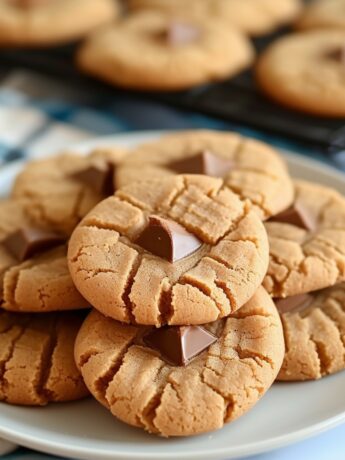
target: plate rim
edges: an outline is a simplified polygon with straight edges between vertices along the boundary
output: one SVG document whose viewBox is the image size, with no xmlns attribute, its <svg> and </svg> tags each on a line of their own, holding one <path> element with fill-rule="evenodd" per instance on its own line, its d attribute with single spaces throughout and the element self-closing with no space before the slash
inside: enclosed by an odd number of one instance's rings
<svg viewBox="0 0 345 460">
<path fill-rule="evenodd" d="M 36 450 L 56 455 L 80 458 L 85 458 L 120 459 L 130 460 L 135 459 L 142 460 L 157 459 L 175 459 L 177 454 L 173 452 L 166 452 L 163 457 L 160 452 L 153 452 L 149 453 L 117 451 L 101 450 L 97 447 L 87 449 L 73 445 L 62 445 L 61 442 L 43 438 L 39 439 L 27 433 L 18 434 L 14 429 L 0 426 L 0 436 L 8 441 L 17 443 Z M 250 443 L 234 449 L 230 446 L 219 448 L 214 448 L 210 451 L 199 451 L 195 450 L 183 453 L 183 457 L 187 459 L 208 459 L 212 456 L 227 457 L 235 455 L 239 458 L 271 451 L 320 434 L 345 422 L 345 410 L 339 414 L 289 433 L 264 440 L 260 442 Z M 97 146 L 124 143 L 134 139 L 134 143 L 152 140 L 174 130 L 151 130 L 149 131 L 136 131 L 92 138 L 72 146 L 67 150 L 84 153 Z M 307 158 L 303 155 L 273 146 L 277 150 L 281 151 L 286 160 L 291 160 L 295 165 L 313 169 L 333 176 L 345 184 L 345 175 L 334 167 L 312 158 Z M 29 159 L 23 159 L 0 167 L 0 174 L 14 174 L 15 170 L 25 164 Z"/>
</svg>

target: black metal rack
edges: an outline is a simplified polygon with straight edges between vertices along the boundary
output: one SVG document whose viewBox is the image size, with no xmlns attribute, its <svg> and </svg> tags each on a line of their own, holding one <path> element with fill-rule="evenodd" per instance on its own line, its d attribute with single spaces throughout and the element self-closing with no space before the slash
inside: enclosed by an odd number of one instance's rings
<svg viewBox="0 0 345 460">
<path fill-rule="evenodd" d="M 200 112 L 271 133 L 280 135 L 292 141 L 296 141 L 320 150 L 336 159 L 339 152 L 345 151 L 345 119 L 328 119 L 306 115 L 286 109 L 270 101 L 258 91 L 251 70 L 242 73 L 236 77 L 220 83 L 199 87 L 188 91 L 178 92 L 156 93 L 130 92 L 138 97 L 154 99 L 181 108 Z M 76 44 L 58 48 L 38 50 L 0 50 L 0 65 L 9 69 L 19 67 L 28 69 L 67 80 L 69 85 L 75 85 L 93 93 L 97 93 L 111 99 L 124 91 L 99 82 L 81 74 L 75 67 L 73 62 L 75 50 L 79 44 Z M 262 51 L 271 41 L 283 34 L 287 30 L 282 30 L 277 33 L 253 41 L 258 52 Z"/>
</svg>

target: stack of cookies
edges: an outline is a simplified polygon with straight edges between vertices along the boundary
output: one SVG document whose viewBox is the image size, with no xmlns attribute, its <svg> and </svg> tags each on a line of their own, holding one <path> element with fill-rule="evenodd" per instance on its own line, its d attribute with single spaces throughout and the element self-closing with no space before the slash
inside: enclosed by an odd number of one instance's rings
<svg viewBox="0 0 345 460">
<path fill-rule="evenodd" d="M 127 152 L 116 148 L 96 150 L 86 157 L 68 153 L 31 163 L 17 176 L 10 197 L 0 202 L 0 273 L 2 288 L 0 323 L 1 358 L 0 377 L 0 399 L 11 404 L 41 405 L 51 402 L 76 400 L 90 394 L 116 417 L 126 423 L 163 436 L 187 436 L 218 429 L 249 411 L 276 380 L 295 381 L 320 378 L 344 368 L 345 304 L 345 200 L 338 192 L 320 185 L 291 179 L 282 157 L 270 146 L 235 134 L 207 131 L 191 131 L 171 134 Z"/>
</svg>

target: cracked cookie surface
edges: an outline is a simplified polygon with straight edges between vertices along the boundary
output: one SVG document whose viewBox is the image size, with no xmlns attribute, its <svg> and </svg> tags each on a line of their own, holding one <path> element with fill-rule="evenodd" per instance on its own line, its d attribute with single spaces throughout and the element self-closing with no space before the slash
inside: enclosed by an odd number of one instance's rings
<svg viewBox="0 0 345 460">
<path fill-rule="evenodd" d="M 345 30 L 328 30 L 318 29 L 284 36 L 267 48 L 259 59 L 256 71 L 257 83 L 270 98 L 283 105 L 304 112 L 329 117 L 345 118 L 345 82 L 344 61 L 342 57 L 345 40 Z"/>
<path fill-rule="evenodd" d="M 111 0 L 60 0 L 1 0 L 0 5 L 0 44 L 8 46 L 44 46 L 72 41 L 80 38 L 102 24 L 108 23 L 118 15 L 119 11 L 117 1 Z"/>
<path fill-rule="evenodd" d="M 253 35 L 259 35 L 269 33 L 279 26 L 287 23 L 291 21 L 297 16 L 301 9 L 302 5 L 300 0 L 196 0 L 162 0 L 127 0 L 129 7 L 133 10 L 139 10 L 146 9 L 163 11 L 172 15 L 179 14 L 186 14 L 208 18 L 220 19 L 229 25 L 231 25 L 246 33 Z"/>
<path fill-rule="evenodd" d="M 345 365 L 345 283 L 340 284 L 311 294 L 311 303 L 305 308 L 298 311 L 291 310 L 281 314 L 285 338 L 286 350 L 282 367 L 278 376 L 278 380 L 295 381 L 317 379 L 344 369 Z"/>
<path fill-rule="evenodd" d="M 65 245 L 60 245 L 54 249 L 46 250 L 22 262 L 18 261 L 1 242 L 10 234 L 21 228 L 29 227 L 33 225 L 25 211 L 27 205 L 21 200 L 8 199 L 0 201 L 0 306 L 7 310 L 25 312 L 41 312 L 87 308 L 89 304 L 75 288 L 68 270 L 67 261 L 67 249 Z"/>
<path fill-rule="evenodd" d="M 73 233 L 69 242 L 68 261 L 72 278 L 81 294 L 97 309 L 106 315 L 121 321 L 152 325 L 171 324 L 203 324 L 226 316 L 239 308 L 250 298 L 261 283 L 267 269 L 268 259 L 268 246 L 267 237 L 263 224 L 247 203 L 242 201 L 228 188 L 223 180 L 199 175 L 181 175 L 146 182 L 132 183 L 98 205 L 87 215 Z M 201 247 L 191 254 L 173 264 L 145 250 L 134 242 L 147 226 L 148 219 L 153 214 L 175 221 L 201 241 Z"/>
<path fill-rule="evenodd" d="M 332 189 L 321 185 L 303 181 L 295 181 L 295 187 L 296 193 L 295 202 L 301 204 L 315 220 L 316 228 L 311 231 L 287 223 L 268 221 L 265 225 L 269 238 L 270 252 L 270 261 L 268 271 L 263 284 L 268 291 L 274 297 L 285 297 L 317 290 L 328 287 L 345 280 L 345 200 L 339 193 Z"/>
<path fill-rule="evenodd" d="M 12 197 L 16 198 L 25 199 L 26 211 L 32 220 L 37 223 L 40 227 L 44 226 L 53 230 L 64 232 L 67 236 L 71 233 L 80 220 L 99 202 L 106 197 L 102 194 L 73 176 L 85 170 L 91 166 L 98 165 L 102 166 L 108 163 L 116 165 L 123 159 L 125 152 L 117 148 L 111 149 L 97 149 L 87 156 L 70 153 L 61 154 L 53 157 L 34 161 L 28 164 L 17 177 L 13 186 Z"/>
<path fill-rule="evenodd" d="M 118 182 L 125 185 L 133 181 L 176 175 L 170 164 L 177 161 L 190 158 L 203 151 L 207 151 L 222 159 L 232 163 L 231 167 L 225 178 L 227 185 L 243 199 L 249 199 L 262 219 L 266 219 L 289 206 L 293 199 L 293 186 L 284 161 L 273 148 L 261 142 L 243 137 L 237 134 L 203 130 L 177 133 L 166 135 L 156 141 L 141 145 L 125 159 L 118 171 Z"/>
<path fill-rule="evenodd" d="M 220 338 L 185 367 L 169 365 L 160 357 L 159 353 L 143 344 L 142 337 L 149 327 L 124 325 L 95 311 L 91 312 L 85 321 L 76 340 L 75 357 L 86 384 L 93 396 L 111 411 L 114 416 L 127 423 L 164 436 L 187 436 L 218 429 L 244 414 L 259 400 L 272 384 L 280 368 L 284 353 L 284 342 L 281 324 L 276 308 L 264 289 L 260 287 L 250 301 L 231 317 L 204 326 Z"/>
<path fill-rule="evenodd" d="M 236 29 L 226 25 L 221 21 L 210 21 L 204 17 L 200 18 L 190 17 L 173 18 L 157 11 L 144 11 L 127 16 L 119 22 L 92 35 L 80 49 L 77 58 L 80 69 L 87 73 L 113 84 L 126 88 L 157 91 L 164 90 L 180 90 L 202 84 L 225 79 L 240 72 L 252 63 L 254 56 L 254 49 L 246 36 Z M 175 34 L 177 43 L 172 43 L 164 35 L 169 33 L 169 28 L 177 22 L 179 29 L 195 31 L 189 39 L 184 32 Z"/>
<path fill-rule="evenodd" d="M 83 320 L 83 315 L 74 313 L 48 314 L 40 315 L 18 314 L 0 311 L 0 400 L 12 404 L 38 406 L 53 402 L 71 401 L 85 397 L 88 393 L 81 376 L 75 364 L 73 352 L 75 339 Z"/>
</svg>

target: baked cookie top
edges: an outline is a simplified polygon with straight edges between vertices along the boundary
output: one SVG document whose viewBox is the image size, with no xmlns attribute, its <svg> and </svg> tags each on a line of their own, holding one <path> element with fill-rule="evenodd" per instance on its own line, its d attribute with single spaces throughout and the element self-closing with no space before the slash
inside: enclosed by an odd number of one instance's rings
<svg viewBox="0 0 345 460">
<path fill-rule="evenodd" d="M 209 82 L 221 80 L 238 73 L 253 61 L 254 53 L 250 42 L 241 32 L 218 21 L 210 21 L 206 18 L 182 17 L 171 17 L 158 12 L 149 12 L 145 11 L 128 16 L 114 25 L 103 29 L 91 36 L 81 48 L 77 57 L 78 66 L 85 72 L 122 87 L 144 90 L 178 90 Z"/>
<path fill-rule="evenodd" d="M 296 197 L 293 206 L 288 210 L 274 217 L 269 221 L 265 225 L 269 238 L 270 254 L 270 261 L 268 271 L 263 284 L 273 297 L 285 297 L 317 290 L 331 286 L 345 279 L 345 200 L 339 193 L 332 189 L 321 185 L 302 181 L 295 181 Z"/>
<path fill-rule="evenodd" d="M 246 33 L 253 35 L 259 35 L 271 32 L 279 26 L 287 23 L 291 21 L 297 16 L 301 9 L 302 5 L 300 0 L 196 0 L 163 0 L 126 0 L 131 10 L 151 9 L 162 11 L 171 14 L 186 14 L 193 15 L 197 17 L 212 18 L 225 21 L 228 25 L 232 25 Z"/>
<path fill-rule="evenodd" d="M 286 348 L 284 361 L 277 380 L 305 380 L 316 379 L 339 371 L 345 368 L 344 347 L 345 325 L 345 282 L 327 289 L 277 300 L 276 305 L 280 311 L 283 324 Z"/>
<path fill-rule="evenodd" d="M 297 33 L 286 36 L 273 43 L 263 54 L 259 59 L 256 71 L 257 82 L 265 93 L 279 103 L 291 108 L 312 114 L 333 117 L 345 117 L 345 62 L 344 55 L 345 31 L 339 30 L 317 30 L 301 33 Z"/>
<path fill-rule="evenodd" d="M 0 3 L 0 45 L 9 46 L 44 46 L 62 43 L 78 39 L 101 25 L 109 22 L 120 14 L 117 0 L 3 0 Z"/>
<path fill-rule="evenodd" d="M 23 200 L 2 200 L 0 204 L 0 304 L 3 309 L 24 312 L 40 312 L 77 309 L 89 307 L 88 303 L 75 288 L 68 270 L 67 261 L 67 248 L 64 244 L 65 238 L 60 234 L 49 231 L 45 231 L 33 226 L 32 222 L 26 215 Z"/>
<path fill-rule="evenodd" d="M 177 325 L 202 324 L 227 316 L 242 306 L 254 293 L 262 281 L 267 269 L 268 257 L 267 235 L 259 218 L 250 208 L 249 204 L 234 194 L 222 179 L 196 175 L 182 175 L 131 184 L 117 191 L 115 195 L 105 200 L 94 208 L 83 220 L 73 233 L 69 242 L 68 263 L 73 280 L 81 294 L 99 311 L 119 321 L 158 326 L 165 324 Z"/>
<path fill-rule="evenodd" d="M 99 202 L 107 196 L 112 194 L 117 185 L 113 183 L 113 175 L 117 165 L 124 157 L 125 151 L 116 148 L 110 149 L 97 149 L 86 156 L 70 153 L 65 153 L 52 157 L 33 161 L 27 164 L 24 169 L 17 177 L 13 185 L 12 196 L 17 199 L 24 199 L 25 208 L 26 212 L 37 225 L 62 232 L 68 236 L 73 230 L 79 221 Z"/>
<path fill-rule="evenodd" d="M 296 26 L 299 29 L 307 29 L 336 28 L 345 29 L 345 15 L 344 17 L 345 4 L 345 0 L 315 0 L 304 8 L 302 13 L 298 19 Z"/>
<path fill-rule="evenodd" d="M 284 161 L 272 147 L 259 141 L 243 137 L 236 133 L 201 130 L 174 133 L 166 135 L 158 140 L 141 145 L 125 159 L 118 171 L 117 179 L 120 187 L 133 181 L 172 176 L 177 173 L 196 173 L 224 177 L 227 186 L 244 200 L 249 199 L 256 211 L 263 220 L 281 211 L 290 205 L 293 199 L 293 186 Z"/>
<path fill-rule="evenodd" d="M 41 315 L 17 314 L 0 311 L 0 363 L 0 400 L 12 404 L 37 406 L 46 404 L 50 402 L 71 401 L 85 397 L 88 393 L 81 376 L 74 362 L 73 350 L 76 336 L 83 320 L 83 315 L 74 313 L 48 314 Z"/>
<path fill-rule="evenodd" d="M 127 423 L 164 436 L 187 436 L 218 429 L 241 416 L 254 405 L 272 384 L 280 368 L 284 353 L 284 342 L 281 324 L 276 308 L 264 289 L 260 287 L 248 303 L 230 317 L 202 327 L 194 327 L 186 329 L 203 329 L 216 336 L 216 341 L 197 356 L 185 366 L 170 365 L 159 351 L 148 346 L 145 342 L 145 336 L 153 329 L 143 327 L 124 325 L 95 311 L 91 312 L 85 321 L 77 337 L 75 351 L 76 362 L 91 393 L 117 417 Z M 171 331 L 180 327 L 168 327 Z"/>
</svg>

